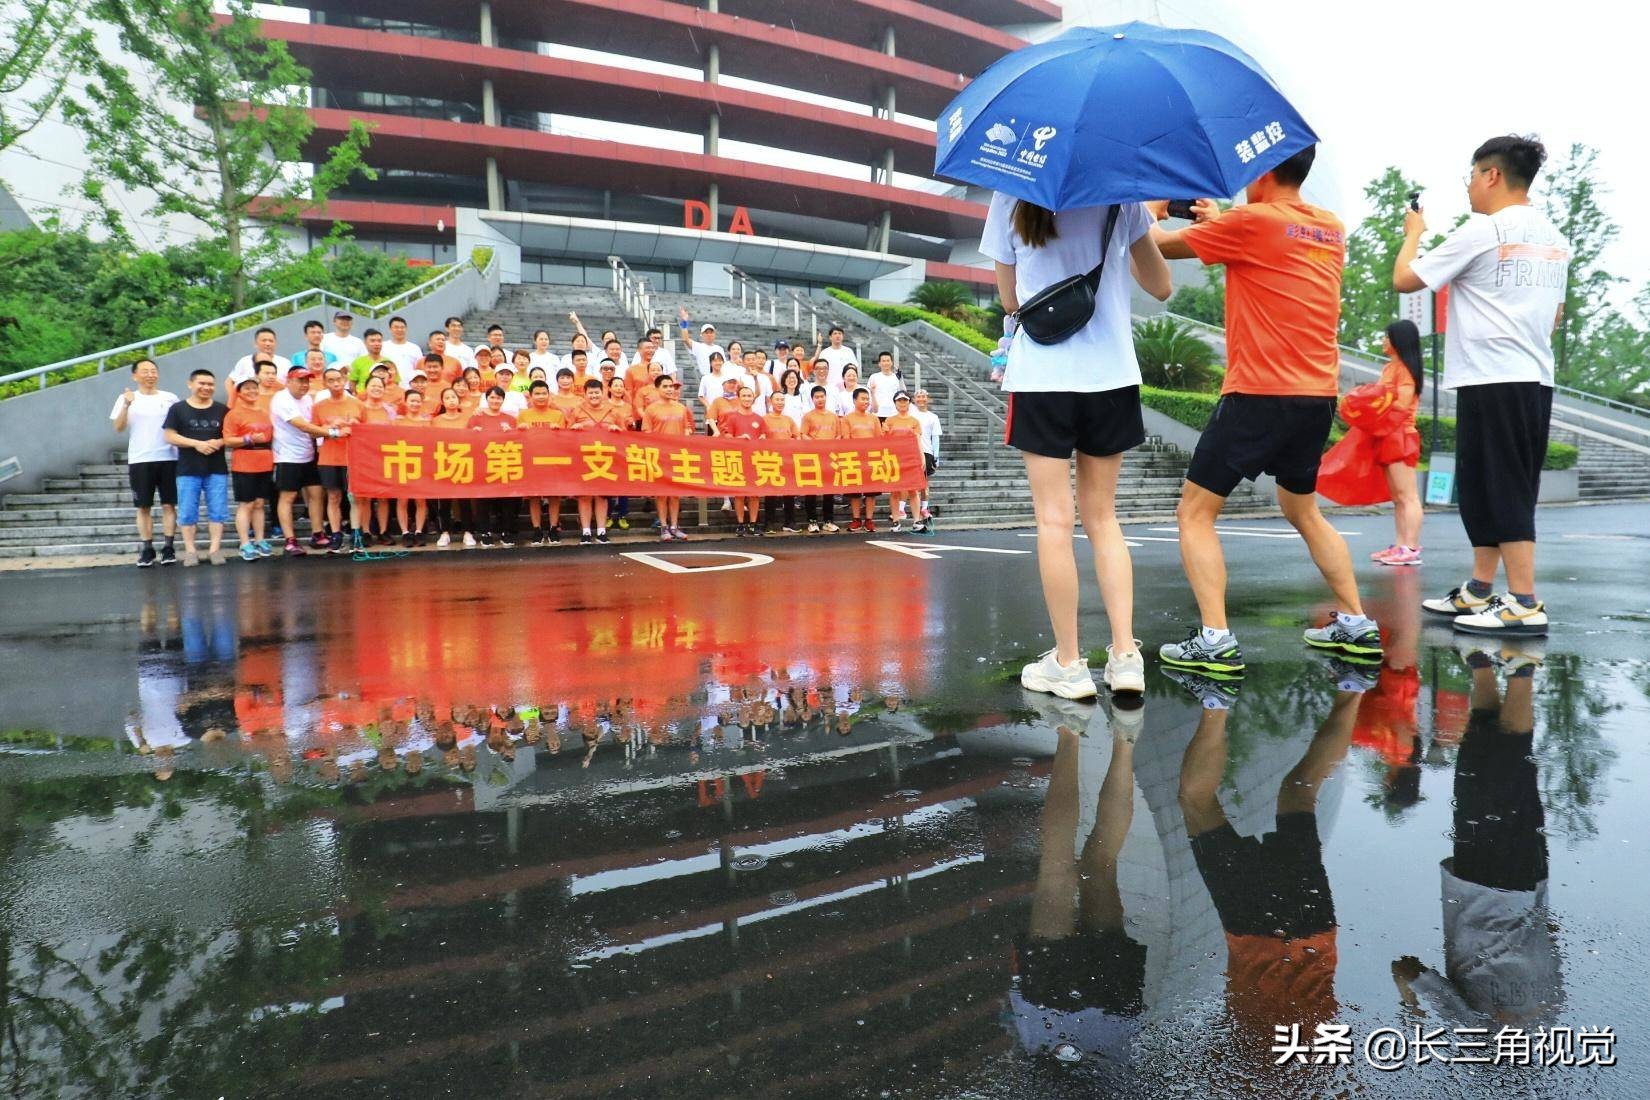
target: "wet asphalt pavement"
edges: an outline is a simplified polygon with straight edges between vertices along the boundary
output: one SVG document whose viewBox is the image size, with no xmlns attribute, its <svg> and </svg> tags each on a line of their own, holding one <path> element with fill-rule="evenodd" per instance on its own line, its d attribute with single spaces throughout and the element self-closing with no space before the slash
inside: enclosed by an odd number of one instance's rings
<svg viewBox="0 0 1650 1100">
<path fill-rule="evenodd" d="M 1150 660 L 1142 706 L 1067 704 L 1021 691 L 1017 668 L 1049 645 L 1030 539 L 1012 531 L 894 537 L 906 551 L 840 538 L 689 545 L 772 557 L 754 568 L 670 573 L 607 549 L 479 551 L 360 563 L 340 559 L 0 576 L 0 938 L 5 960 L 0 1086 L 18 1096 L 426 1097 L 1643 1096 L 1649 1087 L 1650 590 L 1650 504 L 1544 510 L 1540 587 L 1556 622 L 1548 642 L 1476 650 L 1420 615 L 1417 602 L 1464 579 L 1469 553 L 1453 515 L 1429 515 L 1425 567 L 1381 570 L 1366 555 L 1390 540 L 1385 517 L 1339 516 L 1388 647 L 1380 668 L 1339 666 L 1298 641 L 1328 606 L 1302 545 L 1278 520 L 1227 524 L 1233 621 L 1251 665 L 1242 685 L 1178 684 Z M 1138 628 L 1149 653 L 1192 622 L 1171 528 L 1134 526 Z M 1084 645 L 1106 642 L 1091 573 L 1084 586 Z M 1279 1025 L 1306 1053 L 1279 1066 Z M 674 557 L 677 568 L 733 563 L 728 557 Z"/>
</svg>

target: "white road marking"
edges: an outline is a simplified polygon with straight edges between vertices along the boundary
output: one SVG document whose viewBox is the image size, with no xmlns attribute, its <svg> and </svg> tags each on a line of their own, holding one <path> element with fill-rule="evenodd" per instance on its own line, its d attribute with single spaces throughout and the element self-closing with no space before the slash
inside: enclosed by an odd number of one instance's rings
<svg viewBox="0 0 1650 1100">
<path fill-rule="evenodd" d="M 620 556 L 668 573 L 677 574 L 722 571 L 750 568 L 772 564 L 775 560 L 769 555 L 729 551 L 706 551 L 673 550 L 662 552 L 624 552 Z M 690 567 L 667 559 L 677 557 L 710 557 L 742 559 L 725 564 Z"/>
<path fill-rule="evenodd" d="M 898 552 L 922 560 L 938 560 L 941 556 L 937 551 L 961 551 L 1013 555 L 1030 555 L 1030 551 L 984 547 L 977 547 L 924 543 L 915 543 L 886 540 L 869 540 L 864 545 L 878 547 Z"/>
</svg>

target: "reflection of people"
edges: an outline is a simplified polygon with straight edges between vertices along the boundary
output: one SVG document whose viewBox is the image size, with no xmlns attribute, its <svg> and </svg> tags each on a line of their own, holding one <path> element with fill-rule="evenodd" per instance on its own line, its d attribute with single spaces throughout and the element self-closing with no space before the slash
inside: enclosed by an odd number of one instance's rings
<svg viewBox="0 0 1650 1100">
<path fill-rule="evenodd" d="M 1051 1050 L 1059 1056 L 1067 1044 L 1081 1052 L 1125 1057 L 1143 1013 L 1147 948 L 1127 935 L 1118 881 L 1118 858 L 1132 820 L 1134 796 L 1134 736 L 1115 720 L 1106 762 L 1104 712 L 1100 711 L 1082 736 L 1061 725 L 1042 815 L 1039 864 L 1027 934 L 1015 943 L 1016 983 L 1010 994 L 1016 1038 L 1027 1051 Z M 1130 714 L 1138 730 L 1138 709 Z"/>
<path fill-rule="evenodd" d="M 1337 925 L 1329 882 L 1323 864 L 1316 812 L 1318 790 L 1346 757 L 1360 695 L 1356 690 L 1339 690 L 1327 716 L 1296 763 L 1279 784 L 1274 830 L 1259 837 L 1239 835 L 1227 819 L 1217 796 L 1228 761 L 1227 722 L 1230 710 L 1206 694 L 1198 728 L 1183 757 L 1179 797 L 1193 856 L 1221 921 L 1228 947 L 1227 984 L 1229 1010 L 1246 1042 L 1269 1042 L 1277 1025 L 1299 1024 L 1303 1034 L 1333 1020 L 1339 1010 L 1333 990 L 1337 958 Z"/>
<path fill-rule="evenodd" d="M 1466 657 L 1472 671 L 1471 712 L 1456 762 L 1453 854 L 1441 862 L 1445 966 L 1442 975 L 1408 955 L 1393 964 L 1393 975 L 1405 1004 L 1417 1007 L 1423 998 L 1438 1013 L 1461 1024 L 1529 1025 L 1549 1019 L 1563 998 L 1555 931 L 1547 910 L 1548 853 L 1533 750 L 1532 676 L 1541 659 L 1531 651 L 1502 650 L 1509 671 L 1504 701 L 1498 692 L 1493 658 L 1478 648 Z"/>
<path fill-rule="evenodd" d="M 1397 816 L 1421 800 L 1420 786 L 1423 745 L 1417 722 L 1420 681 L 1417 653 L 1419 631 L 1418 574 L 1412 570 L 1401 570 L 1393 579 L 1392 602 L 1382 619 L 1387 631 L 1385 650 L 1377 679 L 1371 670 L 1348 668 L 1349 675 L 1366 677 L 1372 683 L 1359 704 L 1352 744 L 1378 754 L 1387 771 L 1382 779 L 1381 806 L 1391 816 Z"/>
</svg>

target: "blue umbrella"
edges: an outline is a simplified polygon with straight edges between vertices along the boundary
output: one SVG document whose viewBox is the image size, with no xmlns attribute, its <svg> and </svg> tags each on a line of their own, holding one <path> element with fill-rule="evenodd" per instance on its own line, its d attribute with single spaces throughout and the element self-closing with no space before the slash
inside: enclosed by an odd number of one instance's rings
<svg viewBox="0 0 1650 1100">
<path fill-rule="evenodd" d="M 1254 60 L 1218 34 L 1137 23 L 1069 30 L 1048 42 L 1027 46 L 998 60 L 961 92 L 939 117 L 936 175 L 991 188 L 1054 210 L 1154 199 L 1233 196 L 1257 177 L 1319 139 Z"/>
</svg>

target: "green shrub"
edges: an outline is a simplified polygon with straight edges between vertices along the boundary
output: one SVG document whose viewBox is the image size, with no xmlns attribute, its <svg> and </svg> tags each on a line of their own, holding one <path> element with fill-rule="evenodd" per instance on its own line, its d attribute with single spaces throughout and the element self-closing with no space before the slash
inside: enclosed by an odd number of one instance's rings
<svg viewBox="0 0 1650 1100">
<path fill-rule="evenodd" d="M 1220 377 L 1215 368 L 1214 350 L 1188 326 L 1170 317 L 1160 316 L 1139 322 L 1134 327 L 1134 348 L 1144 384 L 1166 390 L 1204 392 L 1218 388 Z"/>
<path fill-rule="evenodd" d="M 1543 470 L 1560 471 L 1573 469 L 1579 458 L 1579 449 L 1574 445 L 1550 441 L 1547 448 L 1542 467 Z"/>
<path fill-rule="evenodd" d="M 830 295 L 885 325 L 895 326 L 912 321 L 924 321 L 979 350 L 989 355 L 996 350 L 997 342 L 970 326 L 929 311 L 910 306 L 876 302 L 860 298 L 838 288 L 827 288 Z"/>
<path fill-rule="evenodd" d="M 1219 394 L 1176 391 L 1149 386 L 1141 386 L 1142 404 L 1200 431 L 1206 427 L 1219 400 Z"/>
<path fill-rule="evenodd" d="M 907 298 L 907 303 L 923 310 L 960 321 L 965 321 L 964 309 L 974 308 L 973 293 L 961 283 L 949 280 L 926 282 L 917 286 Z"/>
</svg>

